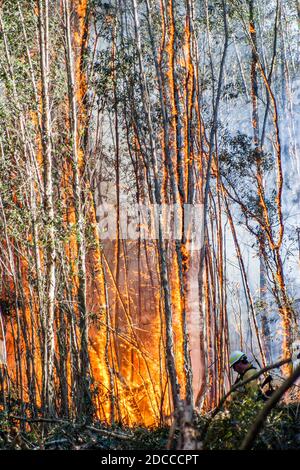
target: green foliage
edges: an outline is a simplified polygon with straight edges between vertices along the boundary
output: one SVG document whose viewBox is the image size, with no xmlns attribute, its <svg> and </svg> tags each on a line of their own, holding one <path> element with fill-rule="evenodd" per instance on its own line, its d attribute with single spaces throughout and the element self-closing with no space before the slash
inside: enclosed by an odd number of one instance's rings
<svg viewBox="0 0 300 470">
<path fill-rule="evenodd" d="M 266 174 L 273 168 L 273 162 L 271 154 L 263 152 L 259 152 L 253 147 L 252 140 L 248 135 L 238 132 L 234 136 L 225 130 L 222 137 L 219 157 L 220 161 L 222 174 L 226 176 L 233 171 L 235 172 L 237 178 L 247 177 L 248 178 L 255 182 L 255 173 L 258 163 Z"/>
<path fill-rule="evenodd" d="M 15 86 L 19 102 L 30 107 L 34 99 L 33 90 L 30 75 L 30 70 L 27 57 L 29 52 L 33 69 L 35 70 L 35 74 L 38 69 L 39 57 L 36 53 L 36 30 L 37 18 L 35 14 L 32 2 L 25 0 L 22 3 L 22 16 L 26 25 L 27 45 L 25 41 L 18 3 L 12 0 L 4 2 L 2 14 L 3 23 L 7 42 L 7 51 L 1 34 L 0 40 L 0 80 L 4 82 L 7 92 L 13 94 L 13 87 Z M 7 60 L 7 52 L 9 55 L 10 67 L 8 67 Z M 30 46 L 34 43 L 34 47 Z M 13 80 L 11 75 L 13 73 Z M 36 74 L 36 81 L 38 77 Z"/>
<path fill-rule="evenodd" d="M 274 162 L 272 154 L 260 150 L 253 147 L 252 139 L 248 135 L 238 132 L 234 136 L 226 130 L 223 133 L 220 144 L 219 153 L 220 170 L 225 184 L 234 200 L 239 205 L 243 213 L 252 224 L 252 230 L 256 232 L 258 237 L 261 235 L 261 228 L 257 220 L 263 221 L 262 207 L 258 193 L 258 181 L 257 176 L 259 172 L 271 180 L 273 177 L 272 172 L 274 168 Z M 271 190 L 264 189 L 264 199 L 268 212 L 271 226 L 277 224 L 277 204 L 276 202 L 277 192 L 271 184 Z M 245 213 L 243 207 L 247 208 Z"/>
<path fill-rule="evenodd" d="M 217 449 L 234 450 L 238 449 L 260 410 L 264 406 L 264 402 L 256 402 L 246 397 L 244 400 L 231 402 L 225 411 L 219 413 L 212 422 L 208 430 L 205 440 L 205 449 L 213 450 Z M 265 422 L 262 430 L 254 442 L 253 449 L 269 449 L 278 450 L 299 448 L 300 428 L 300 412 L 297 405 L 291 405 L 287 406 L 280 406 L 272 410 L 272 411 Z"/>
</svg>

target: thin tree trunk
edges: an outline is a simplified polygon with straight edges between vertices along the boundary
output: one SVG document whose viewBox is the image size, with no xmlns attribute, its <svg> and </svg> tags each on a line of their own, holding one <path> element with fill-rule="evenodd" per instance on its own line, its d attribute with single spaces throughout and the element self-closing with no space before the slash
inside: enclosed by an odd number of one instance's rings
<svg viewBox="0 0 300 470">
<path fill-rule="evenodd" d="M 92 401 L 90 389 L 91 380 L 90 373 L 90 365 L 88 347 L 89 323 L 88 318 L 87 305 L 86 257 L 84 215 L 82 205 L 81 177 L 79 139 L 79 131 L 77 109 L 76 89 L 73 50 L 71 36 L 70 7 L 69 0 L 63 0 L 65 25 L 66 55 L 66 62 L 68 81 L 69 109 L 69 120 L 72 155 L 73 181 L 73 189 L 76 221 L 77 227 L 78 278 L 78 297 L 79 317 L 80 339 L 80 382 L 78 385 L 80 392 L 78 399 L 78 410 L 79 416 L 82 412 L 86 417 L 91 417 L 92 413 Z"/>
<path fill-rule="evenodd" d="M 46 232 L 48 237 L 47 244 L 46 286 L 47 290 L 46 297 L 46 336 L 44 356 L 43 375 L 43 403 L 46 413 L 54 414 L 54 318 L 56 275 L 55 262 L 56 253 L 55 242 L 54 215 L 53 192 L 52 159 L 51 136 L 51 124 L 49 94 L 49 23 L 48 0 L 38 0 L 39 37 L 40 57 L 40 65 L 42 80 L 41 86 L 42 90 L 42 141 L 43 155 L 44 177 L 44 206 L 46 221 Z"/>
</svg>

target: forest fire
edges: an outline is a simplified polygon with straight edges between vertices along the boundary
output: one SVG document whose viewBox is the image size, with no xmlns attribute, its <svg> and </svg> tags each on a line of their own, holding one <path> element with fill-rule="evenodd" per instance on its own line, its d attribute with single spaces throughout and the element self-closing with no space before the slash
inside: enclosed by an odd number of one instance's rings
<svg viewBox="0 0 300 470">
<path fill-rule="evenodd" d="M 220 448 L 218 424 L 236 421 L 237 396 L 253 420 L 239 435 L 240 442 L 229 439 L 228 448 L 251 448 L 261 425 L 275 408 L 298 404 L 299 274 L 299 189 L 295 190 L 299 167 L 299 139 L 295 130 L 299 124 L 300 106 L 294 91 L 298 71 L 299 12 L 291 2 L 229 2 L 222 0 L 216 9 L 209 2 L 133 0 L 129 2 L 74 0 L 0 1 L 0 440 L 9 419 L 18 438 L 27 430 L 50 436 L 56 424 L 127 441 L 138 429 L 168 431 L 167 450 Z M 251 370 L 255 398 L 243 376 Z M 263 382 L 274 384 L 264 395 Z M 69 431 L 55 440 L 63 443 Z M 232 350 L 239 356 L 232 364 Z"/>
</svg>

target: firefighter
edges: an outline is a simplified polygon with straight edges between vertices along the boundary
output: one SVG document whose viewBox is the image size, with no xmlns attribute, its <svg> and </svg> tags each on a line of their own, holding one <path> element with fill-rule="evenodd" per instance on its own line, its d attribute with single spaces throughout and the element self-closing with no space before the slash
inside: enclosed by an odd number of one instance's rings
<svg viewBox="0 0 300 470">
<path fill-rule="evenodd" d="M 235 386 L 239 382 L 241 382 L 248 379 L 258 372 L 257 371 L 256 368 L 249 362 L 245 353 L 241 351 L 235 351 L 230 354 L 229 363 L 230 361 L 230 366 L 234 371 L 238 373 L 237 379 L 234 384 Z M 253 395 L 258 393 L 258 384 L 257 380 L 254 380 L 236 390 L 245 394 L 249 394 Z"/>
<path fill-rule="evenodd" d="M 247 394 L 251 396 L 256 400 L 261 400 L 265 401 L 272 395 L 274 391 L 273 378 L 270 374 L 265 374 L 262 379 L 262 381 L 259 379 L 255 379 L 249 382 L 242 387 L 237 389 L 237 392 L 243 393 L 245 395 Z M 240 382 L 244 381 L 250 378 L 257 373 L 257 369 L 253 365 L 251 362 L 249 362 L 245 353 L 241 351 L 235 351 L 231 353 L 229 360 L 230 364 L 234 371 L 238 373 L 238 376 L 234 384 L 235 385 Z"/>
</svg>

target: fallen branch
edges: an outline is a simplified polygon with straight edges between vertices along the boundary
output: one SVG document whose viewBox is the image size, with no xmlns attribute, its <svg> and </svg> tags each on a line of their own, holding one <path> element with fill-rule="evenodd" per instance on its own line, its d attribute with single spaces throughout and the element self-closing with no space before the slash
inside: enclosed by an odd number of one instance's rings
<svg viewBox="0 0 300 470">
<path fill-rule="evenodd" d="M 86 426 L 86 429 L 106 436 L 113 437 L 120 439 L 126 440 L 130 440 L 134 437 L 131 433 L 130 435 L 116 433 L 116 432 L 109 431 L 91 426 Z"/>
<path fill-rule="evenodd" d="M 28 418 L 17 416 L 11 415 L 10 417 L 17 420 L 22 421 L 29 423 L 51 423 L 67 425 L 71 425 L 75 428 L 80 428 L 89 430 L 103 435 L 117 438 L 125 440 L 129 440 L 133 438 L 132 434 L 128 435 L 114 432 L 84 424 L 74 423 L 64 420 L 53 419 L 49 418 Z"/>
<path fill-rule="evenodd" d="M 47 418 L 28 418 L 12 415 L 9 416 L 9 417 L 16 420 L 23 421 L 29 423 L 51 423 L 64 424 L 68 424 L 68 425 L 72 424 L 71 422 L 64 420 L 55 419 Z"/>
<path fill-rule="evenodd" d="M 45 447 L 51 446 L 53 445 L 57 446 L 55 445 L 65 444 L 69 444 L 70 442 L 70 440 L 68 439 L 62 438 L 64 439 L 59 439 L 50 441 L 46 441 L 44 445 L 45 445 Z"/>
</svg>

